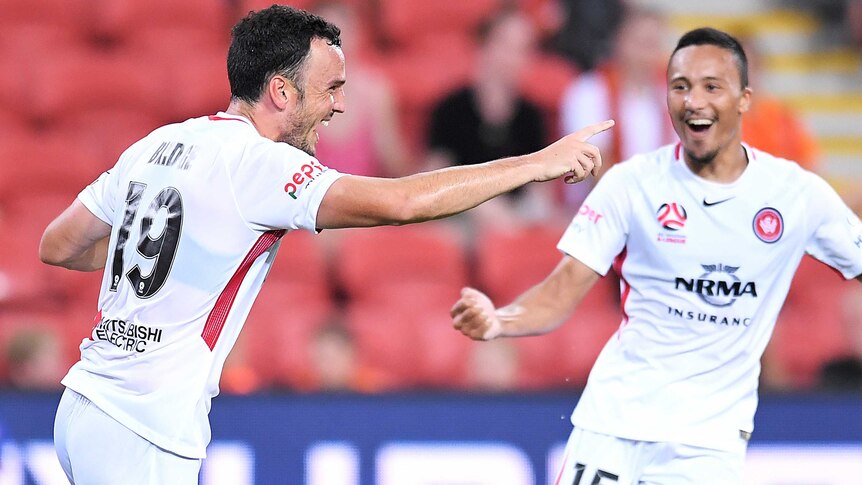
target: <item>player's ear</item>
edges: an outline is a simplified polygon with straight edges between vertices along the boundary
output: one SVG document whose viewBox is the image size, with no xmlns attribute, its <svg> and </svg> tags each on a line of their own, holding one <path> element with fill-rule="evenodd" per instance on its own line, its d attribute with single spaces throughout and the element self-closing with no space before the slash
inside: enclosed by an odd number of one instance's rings
<svg viewBox="0 0 862 485">
<path fill-rule="evenodd" d="M 750 107 L 751 103 L 752 89 L 749 85 L 748 87 L 743 88 L 741 96 L 739 100 L 738 107 L 739 113 L 744 113 L 748 111 Z"/>
<path fill-rule="evenodd" d="M 292 101 L 293 96 L 295 96 L 296 91 L 291 82 L 283 76 L 277 75 L 272 77 L 267 85 L 267 95 L 275 106 L 282 110 L 286 108 Z"/>
</svg>

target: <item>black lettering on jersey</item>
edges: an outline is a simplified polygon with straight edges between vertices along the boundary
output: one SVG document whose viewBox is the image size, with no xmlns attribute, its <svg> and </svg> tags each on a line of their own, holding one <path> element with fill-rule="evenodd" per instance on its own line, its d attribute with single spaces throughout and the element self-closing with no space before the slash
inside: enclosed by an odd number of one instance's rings
<svg viewBox="0 0 862 485">
<path fill-rule="evenodd" d="M 162 142 L 147 162 L 151 164 L 177 168 L 181 170 L 186 170 L 190 168 L 191 164 L 192 153 L 194 149 L 194 145 L 187 146 L 183 143 L 179 142 Z"/>
<path fill-rule="evenodd" d="M 716 281 L 704 279 L 688 279 L 677 277 L 675 281 L 675 288 L 678 290 L 682 288 L 686 291 L 708 296 L 730 296 L 739 297 L 746 294 L 756 297 L 757 295 L 755 282 L 748 282 L 744 283 L 740 281 L 727 282 L 722 280 Z"/>
</svg>

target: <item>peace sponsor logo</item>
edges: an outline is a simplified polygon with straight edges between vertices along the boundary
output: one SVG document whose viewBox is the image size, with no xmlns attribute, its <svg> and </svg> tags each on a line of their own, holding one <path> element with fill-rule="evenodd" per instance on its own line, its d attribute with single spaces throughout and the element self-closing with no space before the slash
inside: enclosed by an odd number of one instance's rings
<svg viewBox="0 0 862 485">
<path fill-rule="evenodd" d="M 757 212 L 754 217 L 752 224 L 755 235 L 762 241 L 769 244 L 775 243 L 782 237 L 784 230 L 784 224 L 782 215 L 779 211 L 771 207 L 765 207 Z"/>
</svg>

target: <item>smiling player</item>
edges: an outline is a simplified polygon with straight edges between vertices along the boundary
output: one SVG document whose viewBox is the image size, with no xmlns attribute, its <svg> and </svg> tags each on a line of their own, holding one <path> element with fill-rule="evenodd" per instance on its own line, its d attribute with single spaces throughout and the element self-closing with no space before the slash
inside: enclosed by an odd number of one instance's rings
<svg viewBox="0 0 862 485">
<path fill-rule="evenodd" d="M 39 253 L 45 263 L 88 272 L 105 268 L 93 333 L 81 343 L 81 358 L 61 382 L 67 387 L 59 405 L 55 425 L 55 446 L 69 481 L 80 484 L 195 484 L 210 436 L 208 414 L 223 365 L 272 263 L 284 231 L 414 223 L 455 214 L 527 183 L 566 177 L 569 182 L 579 181 L 602 166 L 598 150 L 585 139 L 614 125 L 610 120 L 574 133 L 535 153 L 470 166 L 389 179 L 342 175 L 314 158 L 319 128 L 345 109 L 345 65 L 338 28 L 321 18 L 289 7 L 276 5 L 244 17 L 234 28 L 227 63 L 232 98 L 226 112 L 161 127 L 125 150 L 116 165 L 78 195 L 78 199 L 45 230 Z"/>
<path fill-rule="evenodd" d="M 862 224 L 825 181 L 795 164 L 750 147 L 741 141 L 741 120 L 751 101 L 745 53 L 735 38 L 715 29 L 701 28 L 682 35 L 667 65 L 667 106 L 680 142 L 613 166 L 592 191 L 557 246 L 565 255 L 550 276 L 508 305 L 497 310 L 485 295 L 469 287 L 452 309 L 454 327 L 475 340 L 547 333 L 565 321 L 594 283 L 612 267 L 621 277 L 622 323 L 600 353 L 572 418 L 574 424 L 557 484 L 729 485 L 741 483 L 743 463 L 756 407 L 760 359 L 801 258 L 806 252 L 851 278 L 862 279 Z"/>
</svg>

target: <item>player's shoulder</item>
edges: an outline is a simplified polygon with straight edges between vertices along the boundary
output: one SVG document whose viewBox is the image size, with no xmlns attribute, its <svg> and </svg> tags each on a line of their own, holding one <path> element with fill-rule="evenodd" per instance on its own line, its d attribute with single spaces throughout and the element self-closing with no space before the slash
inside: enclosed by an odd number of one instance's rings
<svg viewBox="0 0 862 485">
<path fill-rule="evenodd" d="M 654 177 L 662 177 L 672 166 L 675 162 L 678 145 L 669 144 L 650 152 L 639 153 L 621 162 L 615 164 L 607 171 L 606 176 L 624 177 L 625 178 L 633 177 L 642 180 Z"/>
<path fill-rule="evenodd" d="M 759 175 L 769 181 L 771 185 L 819 185 L 823 179 L 818 175 L 802 167 L 798 162 L 780 157 L 748 145 L 744 144 L 744 146 L 749 155 L 750 160 L 758 169 Z"/>
</svg>

